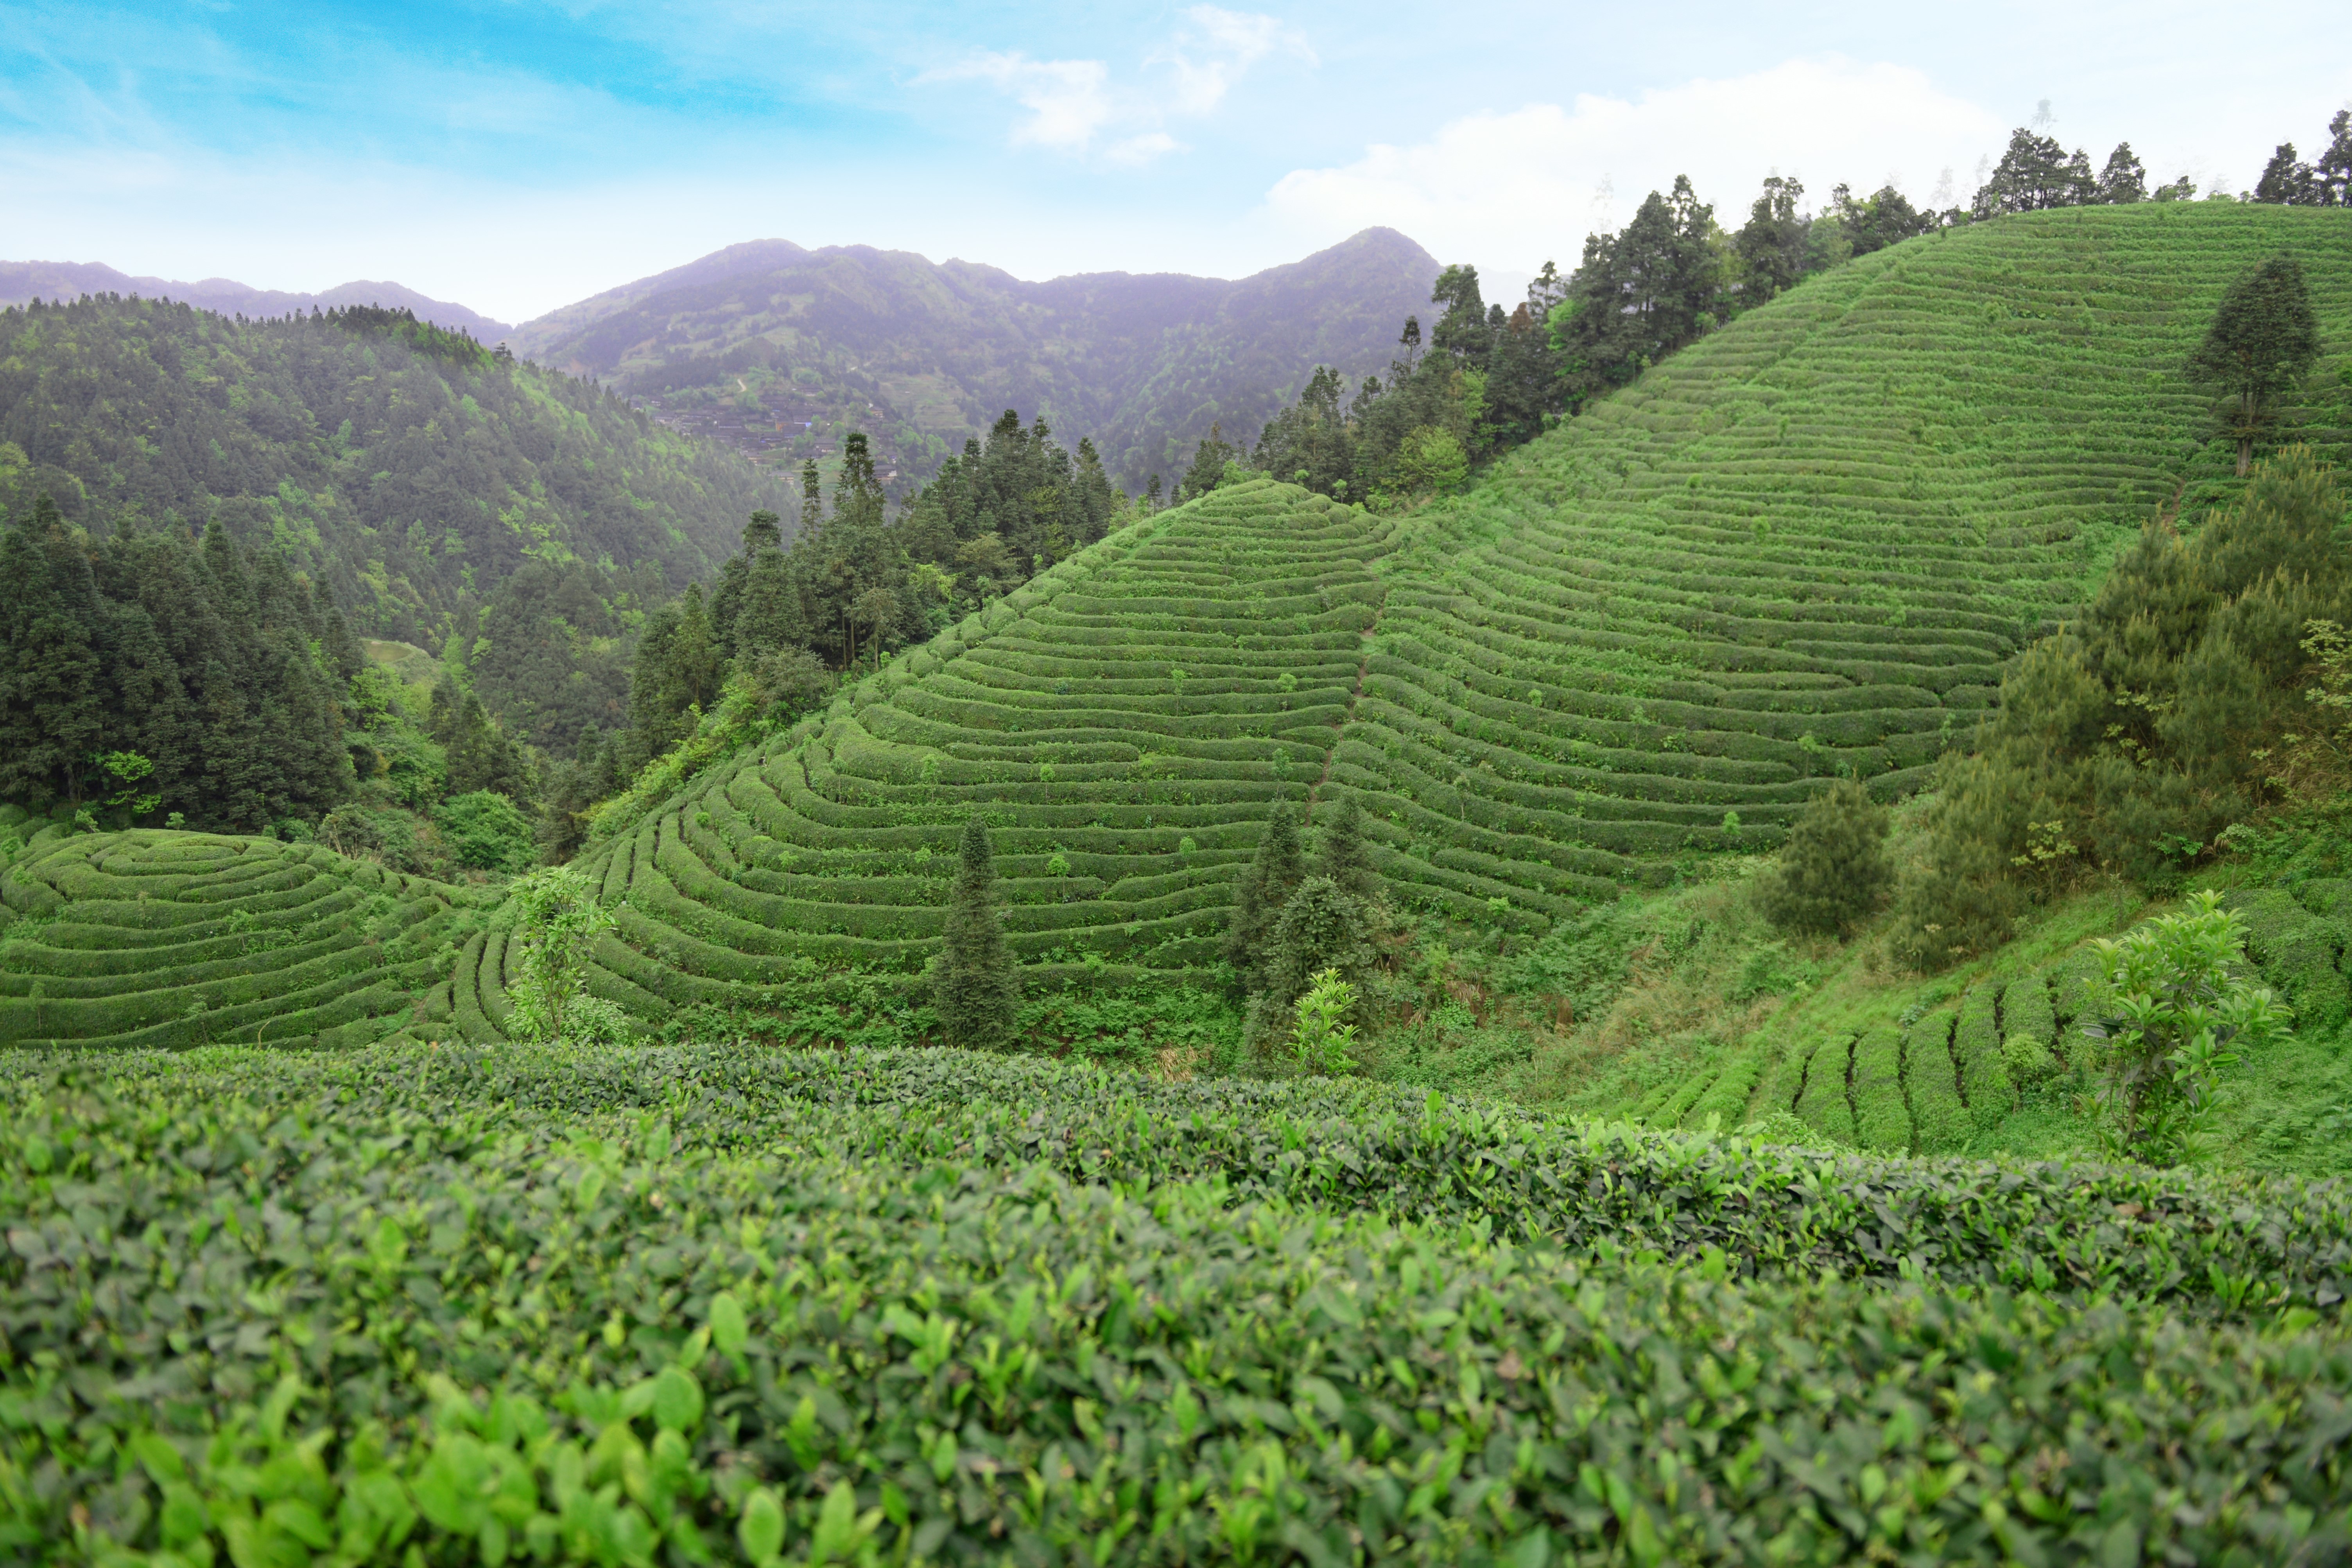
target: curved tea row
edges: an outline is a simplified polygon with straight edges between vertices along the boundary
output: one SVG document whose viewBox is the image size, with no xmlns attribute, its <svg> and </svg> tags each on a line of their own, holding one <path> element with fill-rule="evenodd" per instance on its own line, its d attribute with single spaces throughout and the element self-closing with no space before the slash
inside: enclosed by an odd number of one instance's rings
<svg viewBox="0 0 2352 1568">
<path fill-rule="evenodd" d="M 209 1043 L 353 1045 L 447 1017 L 446 982 L 457 953 L 454 943 L 484 896 L 345 858 L 318 846 L 157 830 L 79 835 L 47 829 L 0 873 L 0 1043 L 173 1048 Z"/>
<path fill-rule="evenodd" d="M 2272 208 L 2160 212 L 2154 207 L 2015 219 L 1895 247 L 1755 310 L 1510 459 L 1465 500 L 1385 521 L 1264 479 L 1224 490 L 1108 539 L 845 695 L 826 715 L 696 781 L 589 862 L 619 921 L 596 984 L 614 1001 L 654 1016 L 697 1001 L 755 1007 L 774 986 L 849 965 L 910 978 L 935 943 L 959 825 L 978 812 L 995 831 L 1013 946 L 1025 963 L 1203 967 L 1273 799 L 1361 799 L 1382 869 L 1400 901 L 1529 930 L 1708 849 L 1771 847 L 1824 777 L 1852 770 L 1888 795 L 1914 784 L 1990 703 L 2004 660 L 2076 603 L 2143 519 L 2214 470 L 2202 397 L 2177 372 L 2229 278 L 2284 243 L 2299 247 L 2329 329 L 2352 331 L 2352 263 L 2342 215 Z M 495 931 L 470 946 L 455 986 L 460 1025 L 488 1036 L 504 1016 L 504 950 Z"/>
</svg>

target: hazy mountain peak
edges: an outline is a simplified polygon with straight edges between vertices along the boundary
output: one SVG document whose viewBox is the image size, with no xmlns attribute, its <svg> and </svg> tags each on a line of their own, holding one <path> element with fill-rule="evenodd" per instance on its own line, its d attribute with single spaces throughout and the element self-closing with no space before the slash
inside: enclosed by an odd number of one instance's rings
<svg viewBox="0 0 2352 1568">
<path fill-rule="evenodd" d="M 394 281 L 353 280 L 317 293 L 261 289 L 230 279 L 213 277 L 192 282 L 128 275 L 104 264 L 42 261 L 0 262 L 0 308 L 27 303 L 33 300 L 70 300 L 85 294 L 115 293 L 168 299 L 226 314 L 268 317 L 354 305 L 407 308 L 420 319 L 446 329 L 469 332 L 483 342 L 495 342 L 509 335 L 510 326 L 457 303 L 435 300 Z"/>
<path fill-rule="evenodd" d="M 525 322 L 510 340 L 517 352 L 573 374 L 594 375 L 643 400 L 662 418 L 761 453 L 784 446 L 823 458 L 842 425 L 867 430 L 882 461 L 920 474 L 1010 407 L 1045 417 L 1069 438 L 1090 436 L 1115 473 L 1139 488 L 1150 473 L 1174 471 L 1213 426 L 1244 442 L 1324 363 L 1354 377 L 1386 369 L 1404 315 L 1425 310 L 1438 261 L 1396 229 L 1372 227 L 1302 258 L 1234 279 L 1162 273 L 1092 272 L 1031 282 L 986 263 L 855 245 L 807 248 L 781 239 L 746 241 Z"/>
</svg>

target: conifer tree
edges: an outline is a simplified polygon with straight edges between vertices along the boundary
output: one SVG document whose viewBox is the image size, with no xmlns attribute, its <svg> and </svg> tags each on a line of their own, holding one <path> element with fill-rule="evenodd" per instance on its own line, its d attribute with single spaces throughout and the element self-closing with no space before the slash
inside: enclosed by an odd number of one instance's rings
<svg viewBox="0 0 2352 1568">
<path fill-rule="evenodd" d="M 2231 433 L 2238 444 L 2237 475 L 2245 478 L 2252 465 L 2253 445 L 2275 418 L 2277 403 L 2291 392 L 2319 354 L 2317 325 L 2302 268 L 2293 257 L 2282 253 L 2241 276 L 2227 289 L 2206 335 L 2187 364 L 2190 378 L 2215 387 L 2234 404 L 2229 415 Z"/>
<path fill-rule="evenodd" d="M 1304 863 L 1296 826 L 1286 802 L 1276 802 L 1254 858 L 1236 887 L 1235 900 L 1221 954 L 1245 991 L 1271 947 L 1274 929 L 1285 901 L 1304 874 Z"/>
<path fill-rule="evenodd" d="M 1885 844 L 1890 827 L 1885 811 L 1872 802 L 1859 782 L 1842 778 L 1815 798 L 1794 825 L 1779 863 L 1761 889 L 1761 906 L 1769 921 L 1784 928 L 1813 934 L 1844 934 L 1881 901 L 1892 881 L 1893 870 Z"/>
<path fill-rule="evenodd" d="M 1322 830 L 1312 875 L 1329 879 L 1339 889 L 1368 905 L 1382 901 L 1382 883 L 1364 838 L 1362 811 L 1354 795 L 1342 795 Z"/>
<path fill-rule="evenodd" d="M 2115 147 L 2098 181 L 2096 201 L 2107 205 L 2129 205 L 2147 200 L 2146 169 L 2126 141 Z"/>
<path fill-rule="evenodd" d="M 37 803 L 57 796 L 78 801 L 80 774 L 104 732 L 100 656 L 94 645 L 94 595 L 87 591 L 89 574 L 86 558 L 79 561 L 63 519 L 46 493 L 37 499 L 29 526 L 9 529 L 0 545 L 0 799 Z"/>
<path fill-rule="evenodd" d="M 780 548 L 761 549 L 751 560 L 746 576 L 740 610 L 732 629 L 731 651 L 738 660 L 747 660 L 803 643 L 809 633 L 791 557 Z"/>
<path fill-rule="evenodd" d="M 1295 1003 L 1316 979 L 1328 971 L 1353 986 L 1369 975 L 1380 957 L 1373 940 L 1377 919 L 1372 908 L 1324 876 L 1307 875 L 1282 907 L 1244 1014 L 1244 1039 L 1252 1050 L 1270 1050 L 1289 1026 Z"/>
<path fill-rule="evenodd" d="M 1002 1048 L 1013 1039 L 1018 999 L 1017 977 L 993 901 L 994 871 L 992 847 L 984 823 L 976 816 L 969 821 L 961 846 L 961 861 L 947 915 L 941 951 L 934 962 L 931 976 L 934 1002 L 947 1043 L 965 1049 Z"/>
<path fill-rule="evenodd" d="M 502 795 L 525 810 L 534 809 L 534 795 L 529 764 L 522 752 L 493 721 L 476 694 L 467 691 L 459 701 L 447 742 L 448 793 L 454 796 L 487 790 Z"/>
</svg>

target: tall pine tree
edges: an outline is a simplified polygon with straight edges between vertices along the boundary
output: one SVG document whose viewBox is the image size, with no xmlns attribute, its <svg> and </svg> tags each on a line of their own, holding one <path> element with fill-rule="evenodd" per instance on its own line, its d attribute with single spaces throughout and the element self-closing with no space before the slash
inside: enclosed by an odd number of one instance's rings
<svg viewBox="0 0 2352 1568">
<path fill-rule="evenodd" d="M 1235 899 L 1221 955 L 1235 974 L 1235 982 L 1243 990 L 1255 989 L 1255 976 L 1271 948 L 1274 930 L 1285 902 L 1306 871 L 1296 824 L 1286 803 L 1276 802 L 1254 858 L 1236 887 Z"/>
<path fill-rule="evenodd" d="M 0 543 L 0 800 L 41 806 L 55 799 L 79 804 L 90 763 L 105 731 L 105 697 L 97 637 L 96 601 L 86 554 L 47 494 L 38 497 L 29 523 L 9 530 Z"/>
<path fill-rule="evenodd" d="M 2245 478 L 2252 465 L 2253 447 L 2276 419 L 2279 403 L 2295 387 L 2319 353 L 2318 331 L 2303 270 L 2293 257 L 2281 254 L 2242 275 L 2226 290 L 2206 336 L 2188 363 L 2190 378 L 2217 388 L 2225 399 L 2230 433 L 2238 444 L 2237 474 Z"/>
<path fill-rule="evenodd" d="M 993 898 L 994 870 L 992 847 L 984 824 L 976 816 L 969 821 L 961 846 L 961 860 L 946 919 L 942 949 L 934 963 L 931 978 L 935 1004 L 947 1044 L 964 1048 L 992 1050 L 1013 1043 L 1018 1002 L 1018 986 L 1013 959 L 1003 934 Z"/>
<path fill-rule="evenodd" d="M 1360 804 L 1352 795 L 1344 795 L 1335 806 L 1322 830 L 1311 875 L 1328 878 L 1343 891 L 1369 904 L 1381 902 L 1383 886 L 1364 838 L 1363 816 Z"/>
</svg>

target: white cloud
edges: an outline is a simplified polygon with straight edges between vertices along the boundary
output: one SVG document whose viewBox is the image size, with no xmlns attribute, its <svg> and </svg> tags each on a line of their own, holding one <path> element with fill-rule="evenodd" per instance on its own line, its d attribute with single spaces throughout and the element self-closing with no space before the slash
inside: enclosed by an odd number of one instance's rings
<svg viewBox="0 0 2352 1568">
<path fill-rule="evenodd" d="M 918 81 L 984 80 L 1013 97 L 1031 115 L 1010 135 L 1013 144 L 1040 146 L 1072 153 L 1093 153 L 1100 135 L 1129 132 L 1099 150 L 1105 161 L 1134 167 L 1185 147 L 1162 127 L 1172 117 L 1205 117 L 1219 110 L 1235 84 L 1257 63 L 1278 52 L 1287 52 L 1312 65 L 1317 59 L 1304 35 L 1271 16 L 1197 5 L 1170 41 L 1147 56 L 1143 64 L 1168 71 L 1165 89 L 1140 83 L 1111 88 L 1108 66 L 1101 60 L 1034 60 L 1019 52 L 982 51 L 958 64 L 925 73 Z"/>
<path fill-rule="evenodd" d="M 1174 79 L 1173 110 L 1196 116 L 1215 110 L 1234 83 L 1254 65 L 1279 50 L 1293 54 L 1310 66 L 1318 62 L 1303 34 L 1265 14 L 1232 12 L 1213 5 L 1196 5 L 1186 12 L 1189 25 L 1146 62 L 1169 66 Z"/>
<path fill-rule="evenodd" d="M 1015 51 L 1003 53 L 983 52 L 957 65 L 926 74 L 925 80 L 983 79 L 1013 96 L 1030 114 L 1029 120 L 1015 127 L 1010 138 L 1014 145 L 1037 145 L 1066 152 L 1085 152 L 1114 113 L 1104 90 L 1108 67 L 1099 60 L 1033 60 Z"/>
<path fill-rule="evenodd" d="M 1151 132 L 1127 138 L 1106 148 L 1104 155 L 1108 162 L 1128 166 L 1139 166 L 1167 153 L 1184 150 L 1184 145 L 1164 132 Z"/>
<path fill-rule="evenodd" d="M 1347 166 L 1292 171 L 1270 188 L 1265 203 L 1273 218 L 1318 241 L 1381 223 L 1403 229 L 1449 259 L 1484 260 L 1516 272 L 1549 258 L 1573 265 L 1591 229 L 1622 226 L 1643 194 L 1685 173 L 1727 228 L 1738 226 L 1763 178 L 1776 170 L 1802 178 L 1816 206 L 1842 179 L 1865 190 L 1888 168 L 1910 172 L 1908 195 L 1924 201 L 1943 167 L 1971 168 L 1979 153 L 2004 145 L 2009 129 L 1994 113 L 1937 90 L 1919 70 L 1831 58 L 1792 60 L 1749 76 L 1689 83 L 1643 94 L 1638 101 L 1580 94 L 1569 109 L 1552 103 L 1474 115 L 1445 124 L 1427 142 L 1404 147 L 1377 144 Z"/>
</svg>

